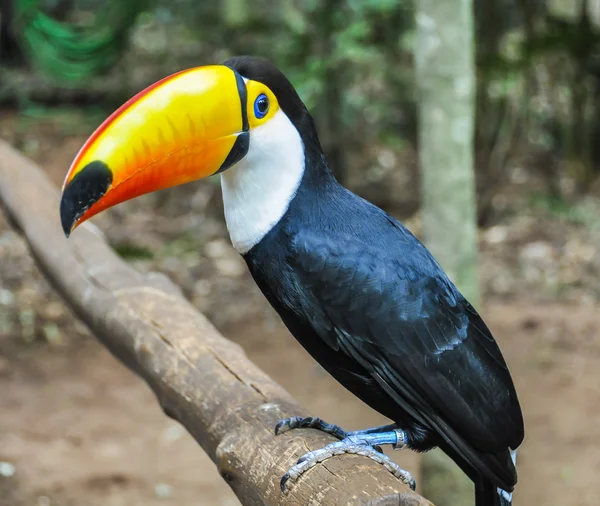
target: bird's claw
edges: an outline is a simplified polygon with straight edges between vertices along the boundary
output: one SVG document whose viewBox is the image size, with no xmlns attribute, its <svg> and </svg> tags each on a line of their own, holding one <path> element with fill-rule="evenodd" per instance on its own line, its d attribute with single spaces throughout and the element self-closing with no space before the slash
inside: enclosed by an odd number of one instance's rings
<svg viewBox="0 0 600 506">
<path fill-rule="evenodd" d="M 336 425 L 328 423 L 317 417 L 291 417 L 279 421 L 274 430 L 276 436 L 277 435 L 282 434 L 288 431 L 299 428 L 312 428 L 332 435 L 340 440 L 345 438 L 348 434 L 342 428 Z"/>
<path fill-rule="evenodd" d="M 275 435 L 279 435 L 291 430 L 292 430 L 301 426 L 301 421 L 305 419 L 301 417 L 289 417 L 291 418 L 286 418 L 279 421 L 275 427 L 274 431 Z"/>
<path fill-rule="evenodd" d="M 308 453 L 304 455 L 297 460 L 296 465 L 300 465 L 301 464 L 305 461 L 311 457 L 310 453 Z"/>
<path fill-rule="evenodd" d="M 328 445 L 321 449 L 310 452 L 301 457 L 297 462 L 282 478 L 280 482 L 280 486 L 283 493 L 286 493 L 288 484 L 296 482 L 304 473 L 316 465 L 334 456 L 347 453 L 361 455 L 372 459 L 385 467 L 390 472 L 413 490 L 415 490 L 415 480 L 409 472 L 403 469 L 395 463 L 387 456 L 377 451 L 373 446 L 362 444 L 351 439 L 347 439 Z"/>
</svg>

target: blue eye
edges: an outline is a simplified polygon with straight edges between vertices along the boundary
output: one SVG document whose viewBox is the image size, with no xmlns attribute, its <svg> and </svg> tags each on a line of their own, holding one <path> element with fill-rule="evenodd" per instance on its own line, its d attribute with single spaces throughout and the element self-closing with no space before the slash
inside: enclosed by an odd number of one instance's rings
<svg viewBox="0 0 600 506">
<path fill-rule="evenodd" d="M 269 101 L 268 97 L 264 94 L 260 94 L 257 98 L 254 105 L 254 113 L 256 118 L 260 119 L 264 118 L 267 113 L 269 109 Z"/>
</svg>

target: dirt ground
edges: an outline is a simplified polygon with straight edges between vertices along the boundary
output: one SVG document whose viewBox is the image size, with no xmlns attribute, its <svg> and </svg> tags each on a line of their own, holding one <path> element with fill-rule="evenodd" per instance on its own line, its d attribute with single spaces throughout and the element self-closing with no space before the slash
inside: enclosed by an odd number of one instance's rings
<svg viewBox="0 0 600 506">
<path fill-rule="evenodd" d="M 164 416 L 148 388 L 103 349 L 75 319 L 38 272 L 23 243 L 0 214 L 0 506 L 83 506 L 236 505 L 237 501 L 200 448 L 177 423 Z M 597 474 L 600 469 L 600 317 L 595 270 L 586 271 L 589 279 L 574 283 L 585 295 L 571 293 L 554 302 L 534 276 L 548 277 L 565 252 L 565 245 L 550 241 L 548 234 L 557 234 L 558 224 L 551 232 L 544 230 L 533 237 L 537 246 L 524 259 L 509 241 L 498 242 L 498 228 L 484 247 L 481 261 L 486 304 L 482 311 L 505 354 L 517 385 L 526 420 L 526 440 L 519 454 L 519 484 L 514 498 L 517 505 L 547 505 L 591 506 L 597 504 Z M 128 251 L 135 268 L 161 270 L 177 281 L 191 300 L 214 321 L 224 334 L 243 345 L 250 358 L 293 394 L 309 412 L 352 430 L 383 423 L 383 419 L 336 384 L 297 345 L 262 298 L 226 241 L 215 188 L 206 184 L 179 193 L 175 206 L 169 197 L 145 198 L 99 218 L 96 222 L 123 253 Z M 41 127 L 17 138 L 14 120 L 0 120 L 0 137 L 9 138 L 45 166 L 58 185 L 82 139 L 65 135 L 56 140 Z M 527 262 L 510 273 L 513 279 L 528 265 L 536 267 L 524 281 L 539 287 L 539 291 L 508 288 L 491 273 L 508 269 L 508 258 L 494 259 L 495 249 Z M 394 458 L 418 477 L 418 458 L 409 452 L 395 452 Z M 551 257 L 560 259 L 547 265 L 539 256 L 541 242 L 552 245 Z M 590 249 L 587 236 L 578 239 L 586 248 Z M 189 236 L 201 228 L 203 237 Z M 567 264 L 580 266 L 579 257 Z M 575 240 L 565 231 L 566 242 Z"/>
</svg>

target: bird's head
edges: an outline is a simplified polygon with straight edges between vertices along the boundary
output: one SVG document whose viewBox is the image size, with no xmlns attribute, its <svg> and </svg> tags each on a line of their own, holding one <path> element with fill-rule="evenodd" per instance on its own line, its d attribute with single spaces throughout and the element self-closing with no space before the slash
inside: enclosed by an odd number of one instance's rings
<svg viewBox="0 0 600 506">
<path fill-rule="evenodd" d="M 313 131 L 303 127 L 312 120 L 291 84 L 275 66 L 261 58 L 243 56 L 230 59 L 222 65 L 203 66 L 176 73 L 146 88 L 115 111 L 92 135 L 78 153 L 65 179 L 60 206 L 62 227 L 67 236 L 80 224 L 109 207 L 144 194 L 193 181 L 228 170 L 246 157 L 252 146 L 254 152 L 267 152 L 270 148 L 268 135 L 253 135 L 262 130 L 295 129 L 296 138 L 299 131 Z M 280 121 L 285 114 L 285 122 Z"/>
</svg>

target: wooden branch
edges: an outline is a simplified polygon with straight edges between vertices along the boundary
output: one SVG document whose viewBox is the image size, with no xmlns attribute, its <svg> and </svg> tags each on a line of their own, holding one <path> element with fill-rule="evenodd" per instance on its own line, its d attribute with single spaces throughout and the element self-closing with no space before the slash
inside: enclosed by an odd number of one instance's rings
<svg viewBox="0 0 600 506">
<path fill-rule="evenodd" d="M 287 495 L 282 495 L 279 486 L 280 477 L 306 450 L 319 448 L 333 441 L 331 437 L 313 430 L 298 430 L 279 436 L 274 436 L 273 429 L 279 418 L 307 414 L 285 391 L 248 360 L 241 348 L 223 337 L 181 294 L 177 287 L 162 275 L 144 276 L 130 267 L 111 250 L 95 226 L 83 224 L 68 241 L 62 234 L 58 212 L 59 194 L 45 174 L 31 162 L 0 140 L 0 201 L 17 229 L 23 232 L 37 261 L 49 280 L 112 353 L 146 381 L 156 395 L 165 413 L 182 423 L 215 463 L 221 474 L 244 505 L 364 505 L 431 506 L 430 502 L 411 491 L 381 466 L 364 457 L 353 455 L 337 457 L 316 466 L 291 487 Z"/>
</svg>

